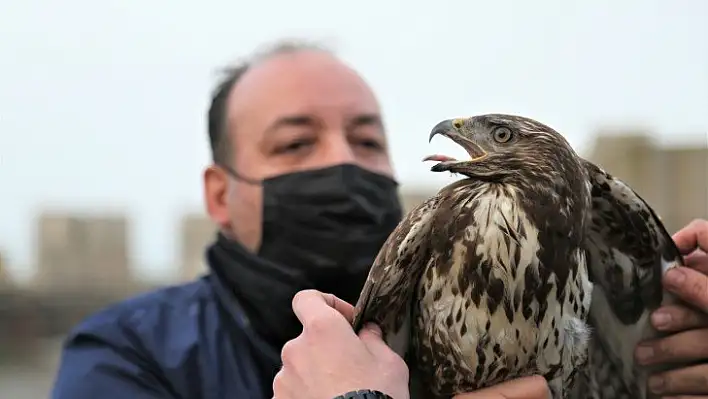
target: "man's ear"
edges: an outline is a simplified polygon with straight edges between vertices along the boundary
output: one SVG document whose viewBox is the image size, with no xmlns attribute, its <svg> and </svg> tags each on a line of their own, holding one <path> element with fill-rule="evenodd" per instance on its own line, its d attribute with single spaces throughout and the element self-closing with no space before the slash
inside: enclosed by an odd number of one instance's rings
<svg viewBox="0 0 708 399">
<path fill-rule="evenodd" d="M 203 176 L 204 198 L 207 212 L 213 222 L 222 230 L 228 230 L 230 226 L 230 221 L 227 196 L 228 194 L 228 177 L 223 169 L 215 165 L 211 165 L 205 169 Z"/>
</svg>

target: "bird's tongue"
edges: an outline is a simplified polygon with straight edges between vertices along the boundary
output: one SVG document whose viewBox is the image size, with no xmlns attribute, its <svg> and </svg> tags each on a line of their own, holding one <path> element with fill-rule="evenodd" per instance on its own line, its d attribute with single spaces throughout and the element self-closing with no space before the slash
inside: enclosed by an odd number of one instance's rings
<svg viewBox="0 0 708 399">
<path fill-rule="evenodd" d="M 422 161 L 435 161 L 442 162 L 453 161 L 457 161 L 457 159 L 455 158 L 444 155 L 434 154 L 435 155 L 430 155 L 425 157 Z"/>
</svg>

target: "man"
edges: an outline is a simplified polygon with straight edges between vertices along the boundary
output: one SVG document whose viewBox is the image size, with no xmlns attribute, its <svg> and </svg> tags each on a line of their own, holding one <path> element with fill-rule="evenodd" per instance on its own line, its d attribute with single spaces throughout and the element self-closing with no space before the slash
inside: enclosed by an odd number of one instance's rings
<svg viewBox="0 0 708 399">
<path fill-rule="evenodd" d="M 231 71 L 215 92 L 209 112 L 209 133 L 214 163 L 204 172 L 204 192 L 208 213 L 219 229 L 217 240 L 205 250 L 210 274 L 192 283 L 163 289 L 111 306 L 86 320 L 68 336 L 53 393 L 54 399 L 113 398 L 329 398 L 357 389 L 379 390 L 397 399 L 408 398 L 406 364 L 384 345 L 374 325 L 355 335 L 346 320 L 378 249 L 400 219 L 401 211 L 379 108 L 372 91 L 359 76 L 330 53 L 308 46 L 282 45 Z M 528 378 L 464 396 L 468 398 L 514 397 L 531 399 L 544 397 L 546 385 L 542 378 Z"/>
</svg>

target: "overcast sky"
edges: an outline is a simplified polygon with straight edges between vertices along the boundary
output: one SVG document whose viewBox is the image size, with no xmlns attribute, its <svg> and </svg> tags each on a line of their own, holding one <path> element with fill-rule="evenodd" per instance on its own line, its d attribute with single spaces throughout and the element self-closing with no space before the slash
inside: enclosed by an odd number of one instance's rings
<svg viewBox="0 0 708 399">
<path fill-rule="evenodd" d="M 33 218 L 39 208 L 125 210 L 132 218 L 131 242 L 134 261 L 148 277 L 174 268 L 179 213 L 202 209 L 200 172 L 208 160 L 204 115 L 216 68 L 249 53 L 260 44 L 284 36 L 315 38 L 329 43 L 368 80 L 380 97 L 390 133 L 396 170 L 404 188 L 419 185 L 436 188 L 452 180 L 433 172 L 419 160 L 431 151 L 460 155 L 460 149 L 442 140 L 427 144 L 428 129 L 443 118 L 490 112 L 519 113 L 541 120 L 563 132 L 580 152 L 588 150 L 598 126 L 643 126 L 654 131 L 662 142 L 675 142 L 674 135 L 700 137 L 708 130 L 708 0 L 480 1 L 405 1 L 401 0 L 344 2 L 325 0 L 273 1 L 62 0 L 0 0 L 0 250 L 9 255 L 14 271 L 27 275 L 33 262 Z"/>
</svg>

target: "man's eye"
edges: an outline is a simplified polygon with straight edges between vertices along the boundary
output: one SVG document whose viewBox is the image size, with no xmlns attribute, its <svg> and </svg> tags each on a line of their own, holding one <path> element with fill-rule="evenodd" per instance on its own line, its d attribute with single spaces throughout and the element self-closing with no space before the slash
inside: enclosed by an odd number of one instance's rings
<svg viewBox="0 0 708 399">
<path fill-rule="evenodd" d="M 383 149 L 383 145 L 378 141 L 374 140 L 361 140 L 358 144 L 368 149 L 379 150 Z"/>
<path fill-rule="evenodd" d="M 279 147 L 276 152 L 279 153 L 288 153 L 300 151 L 313 144 L 313 140 L 298 140 L 290 143 L 284 146 Z"/>
</svg>

